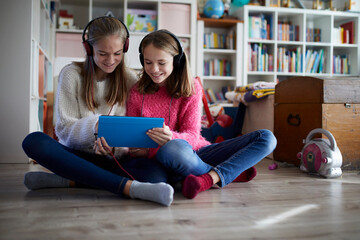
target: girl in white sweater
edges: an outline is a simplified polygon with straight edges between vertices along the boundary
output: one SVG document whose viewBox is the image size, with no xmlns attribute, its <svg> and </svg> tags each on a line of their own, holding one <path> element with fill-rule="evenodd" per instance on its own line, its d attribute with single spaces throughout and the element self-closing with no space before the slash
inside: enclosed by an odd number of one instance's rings
<svg viewBox="0 0 360 240">
<path fill-rule="evenodd" d="M 165 183 L 167 179 L 167 173 L 160 164 L 153 160 L 145 158 L 133 158 L 129 157 L 127 148 L 111 148 L 102 137 L 95 140 L 94 135 L 97 131 L 98 120 L 100 115 L 125 115 L 125 107 L 128 91 L 137 79 L 136 74 L 124 66 L 124 53 L 128 50 L 129 40 L 129 33 L 125 26 L 120 20 L 110 17 L 100 17 L 89 22 L 83 32 L 83 44 L 86 51 L 86 58 L 84 63 L 73 63 L 64 67 L 59 76 L 59 82 L 55 101 L 56 121 L 55 131 L 58 138 L 58 142 L 41 132 L 30 133 L 23 141 L 23 149 L 28 156 L 55 174 L 42 172 L 28 172 L 25 176 L 24 182 L 27 187 L 32 190 L 50 187 L 56 187 L 87 186 L 104 189 L 123 196 L 153 201 L 167 206 L 171 205 L 173 198 L 173 188 Z M 85 39 L 87 29 L 87 39 Z M 117 162 L 121 162 L 120 167 Z"/>
</svg>

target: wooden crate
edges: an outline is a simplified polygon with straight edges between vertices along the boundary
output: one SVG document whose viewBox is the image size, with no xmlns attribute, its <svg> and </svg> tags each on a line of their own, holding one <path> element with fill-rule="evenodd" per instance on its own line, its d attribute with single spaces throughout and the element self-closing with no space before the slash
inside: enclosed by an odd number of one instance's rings
<svg viewBox="0 0 360 240">
<path fill-rule="evenodd" d="M 295 156 L 301 150 L 304 145 L 303 141 L 311 130 L 318 128 L 324 128 L 332 133 L 343 156 L 343 167 L 356 169 L 360 169 L 360 78 L 331 78 L 321 79 L 309 77 L 295 77 L 283 81 L 277 84 L 275 92 L 274 123 L 274 133 L 278 141 L 278 145 L 274 152 L 274 159 L 278 161 L 287 162 L 300 166 L 300 160 Z M 319 135 L 315 137 L 327 137 Z"/>
</svg>

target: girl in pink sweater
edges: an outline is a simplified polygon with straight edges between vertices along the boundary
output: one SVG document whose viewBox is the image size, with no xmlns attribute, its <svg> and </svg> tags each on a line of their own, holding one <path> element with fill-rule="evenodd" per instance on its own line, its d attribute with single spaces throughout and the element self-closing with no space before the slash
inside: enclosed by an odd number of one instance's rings
<svg viewBox="0 0 360 240">
<path fill-rule="evenodd" d="M 158 149 L 129 149 L 133 156 L 155 158 L 172 173 L 168 181 L 172 183 L 183 181 L 182 190 L 183 195 L 188 198 L 194 198 L 199 192 L 209 189 L 214 183 L 223 187 L 235 180 L 240 181 L 249 181 L 257 174 L 253 166 L 273 151 L 276 145 L 276 140 L 271 131 L 261 130 L 242 136 L 224 141 L 224 142 L 211 144 L 201 134 L 201 115 L 202 107 L 201 103 L 202 91 L 200 83 L 192 77 L 186 55 L 183 50 L 180 42 L 175 35 L 166 30 L 159 30 L 146 35 L 139 46 L 140 60 L 143 67 L 143 72 L 137 84 L 133 86 L 130 92 L 127 104 L 127 116 L 160 117 L 165 119 L 163 128 L 155 128 L 147 132 L 148 136 L 160 145 Z"/>
</svg>

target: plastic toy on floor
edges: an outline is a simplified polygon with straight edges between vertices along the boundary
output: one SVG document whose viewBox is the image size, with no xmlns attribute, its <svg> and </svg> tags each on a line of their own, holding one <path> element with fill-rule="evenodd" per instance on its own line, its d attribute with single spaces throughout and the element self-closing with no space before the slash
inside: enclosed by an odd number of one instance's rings
<svg viewBox="0 0 360 240">
<path fill-rule="evenodd" d="M 342 166 L 342 156 L 340 151 L 333 136 L 330 132 L 322 128 L 318 128 L 311 131 L 307 136 L 305 141 L 305 145 L 302 150 L 302 151 L 297 154 L 297 157 L 301 160 L 301 164 L 300 169 L 305 172 L 312 174 L 318 174 L 323 177 L 330 178 L 338 177 L 342 175 L 341 164 Z M 312 139 L 315 134 L 318 133 L 324 134 L 328 139 L 318 138 Z"/>
</svg>

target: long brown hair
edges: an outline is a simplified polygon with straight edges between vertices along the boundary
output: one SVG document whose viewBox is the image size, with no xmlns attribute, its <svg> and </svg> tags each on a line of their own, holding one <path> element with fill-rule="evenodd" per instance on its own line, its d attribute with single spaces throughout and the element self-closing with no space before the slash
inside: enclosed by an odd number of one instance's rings
<svg viewBox="0 0 360 240">
<path fill-rule="evenodd" d="M 192 95 L 194 88 L 194 84 L 189 65 L 187 57 L 185 52 L 183 52 L 182 60 L 182 64 L 175 65 L 173 71 L 170 75 L 166 81 L 166 86 L 168 94 L 176 98 L 183 97 L 187 97 Z M 179 54 L 181 50 L 179 47 L 178 40 L 173 37 L 176 35 L 169 34 L 167 30 L 159 30 L 146 35 L 143 39 L 139 48 L 140 53 L 143 53 L 144 48 L 151 44 L 155 47 L 162 50 L 167 52 L 173 56 L 175 56 Z M 139 82 L 138 87 L 139 92 L 144 94 L 149 93 L 153 93 L 158 90 L 158 86 L 152 81 L 151 77 L 147 74 L 143 68 Z"/>
<path fill-rule="evenodd" d="M 107 36 L 116 35 L 125 43 L 127 36 L 127 32 L 124 25 L 116 18 L 108 17 L 103 17 L 93 21 L 88 27 L 87 37 L 87 41 L 92 47 L 98 41 Z M 106 98 L 107 103 L 111 106 L 117 103 L 124 106 L 128 93 L 126 68 L 124 62 L 124 53 L 122 59 L 122 60 L 112 73 L 108 74 L 109 81 Z M 93 94 L 94 89 L 95 73 L 98 69 L 93 60 L 93 56 L 86 56 L 85 62 L 77 63 L 82 68 L 81 74 L 84 79 L 84 87 L 81 95 L 90 110 L 94 111 L 98 107 L 98 103 L 95 100 Z"/>
</svg>

